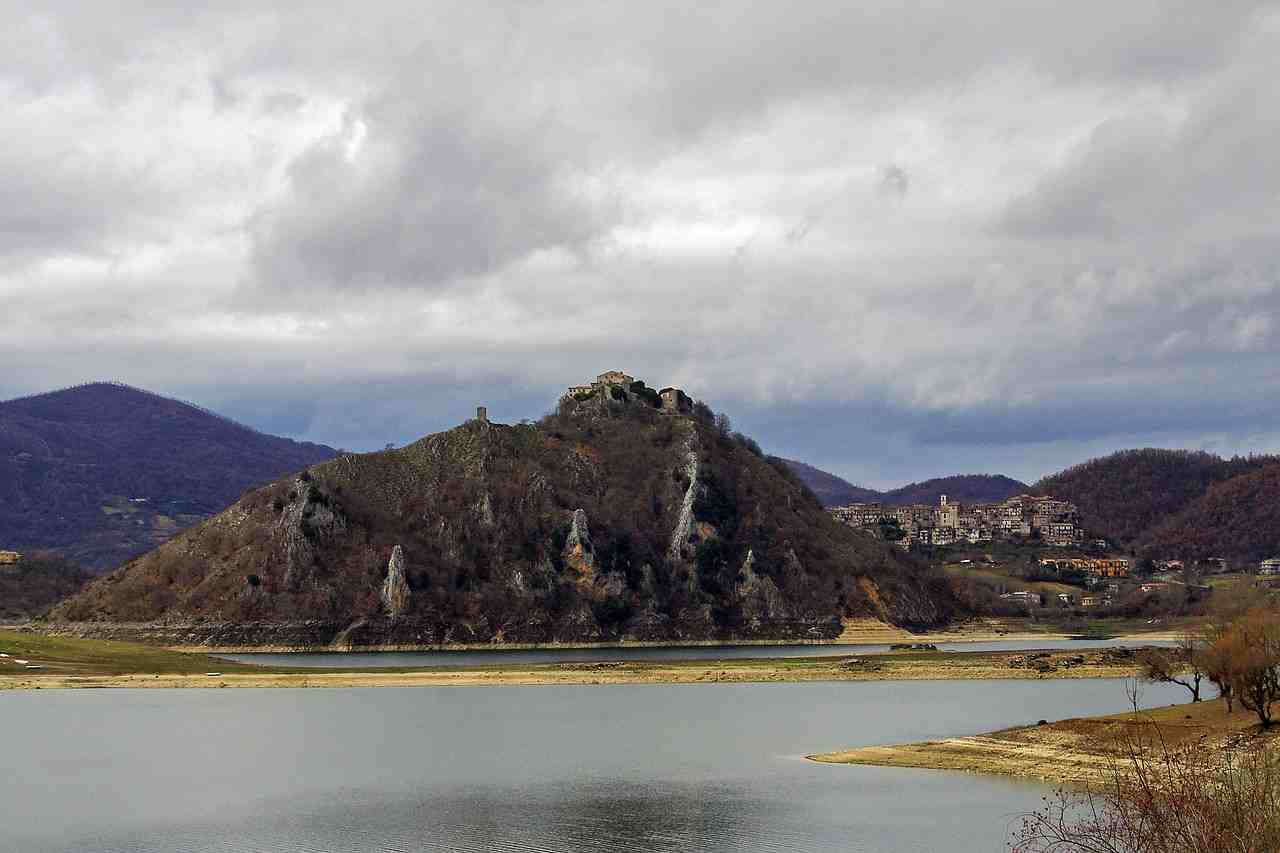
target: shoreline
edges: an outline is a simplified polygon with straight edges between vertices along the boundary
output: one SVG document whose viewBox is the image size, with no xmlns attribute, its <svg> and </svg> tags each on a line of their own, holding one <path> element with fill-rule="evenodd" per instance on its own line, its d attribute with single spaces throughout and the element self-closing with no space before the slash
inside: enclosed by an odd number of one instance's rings
<svg viewBox="0 0 1280 853">
<path fill-rule="evenodd" d="M 1160 631 L 1121 634 L 1104 637 L 1092 637 L 1065 633 L 1039 632 L 1000 633 L 994 632 L 936 632 L 913 634 L 888 630 L 869 639 L 860 634 L 857 639 L 807 640 L 798 639 L 776 640 L 709 640 L 631 641 L 587 643 L 534 643 L 396 644 L 357 646 L 300 646 L 278 645 L 236 646 L 212 645 L 173 645 L 164 647 L 175 652 L 209 654 L 337 654 L 399 652 L 486 652 L 619 650 L 649 648 L 715 648 L 801 646 L 818 649 L 889 645 L 900 643 L 964 644 L 969 643 L 1012 642 L 1033 644 L 1037 642 L 1074 642 L 1109 641 L 1117 643 L 1171 642 L 1177 639 L 1177 633 Z M 1025 650 L 1037 650 L 1035 645 L 1026 645 Z"/>
<path fill-rule="evenodd" d="M 615 661 L 514 665 L 496 664 L 452 667 L 325 670 L 239 666 L 221 672 L 221 663 L 214 658 L 193 658 L 209 670 L 149 671 L 144 666 L 130 671 L 88 671 L 71 664 L 52 664 L 37 674 L 0 671 L 0 689 L 124 688 L 401 687 L 753 683 L 934 680 L 1011 680 L 1099 678 L 1121 678 L 1133 675 L 1138 667 L 1132 656 L 1099 649 L 1084 655 L 1069 650 L 1029 654 L 1017 652 L 894 652 L 860 656 L 699 660 L 649 662 Z"/>
<path fill-rule="evenodd" d="M 896 745 L 864 747 L 805 756 L 809 760 L 822 763 L 972 772 L 1015 777 L 1070 786 L 1094 786 L 1112 781 L 1127 766 L 1127 745 L 1158 730 L 1160 740 L 1169 747 L 1192 746 L 1198 749 L 1225 751 L 1252 748 L 1274 748 L 1280 741 L 1280 732 L 1260 733 L 1255 716 L 1238 708 L 1229 716 L 1221 699 L 1217 699 L 1099 717 L 1078 718 L 1014 728 L 983 734 Z"/>
<path fill-rule="evenodd" d="M 1015 642 L 1020 643 L 1084 641 L 1104 639 L 1122 643 L 1162 642 L 1176 639 L 1177 631 L 1167 626 L 1154 631 L 1136 630 L 1131 622 L 1117 625 L 1099 636 L 1075 634 L 1061 630 L 1038 630 L 1029 628 L 1026 619 L 981 619 L 917 633 L 871 618 L 845 619 L 840 634 L 833 638 L 628 640 L 595 642 L 561 642 L 539 643 L 493 642 L 437 644 L 304 644 L 277 643 L 259 644 L 178 643 L 153 640 L 161 649 L 192 654 L 333 654 L 390 652 L 559 651 L 647 648 L 685 648 L 811 646 L 815 648 L 906 643 L 950 643 Z M 112 623 L 24 623 L 0 627 L 0 629 L 58 637 L 147 641 L 146 632 L 157 627 L 143 623 L 116 623 L 122 634 L 111 636 Z"/>
</svg>

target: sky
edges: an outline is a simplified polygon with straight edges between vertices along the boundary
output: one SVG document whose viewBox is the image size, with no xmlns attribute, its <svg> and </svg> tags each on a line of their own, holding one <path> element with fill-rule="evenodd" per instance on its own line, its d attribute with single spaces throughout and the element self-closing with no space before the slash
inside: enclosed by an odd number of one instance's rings
<svg viewBox="0 0 1280 853">
<path fill-rule="evenodd" d="M 948 473 L 997 472 L 1028 480 L 1123 447 L 1194 447 L 1225 454 L 1280 451 L 1280 4 L 1232 2 L 750 2 L 276 3 L 0 3 L 0 399 L 95 380 L 116 380 L 194 401 L 263 430 L 362 451 L 454 426 L 485 403 L 493 420 L 536 418 L 552 409 L 561 390 L 609 368 L 688 390 L 776 454 L 804 460 L 866 486 L 886 487 Z"/>
</svg>

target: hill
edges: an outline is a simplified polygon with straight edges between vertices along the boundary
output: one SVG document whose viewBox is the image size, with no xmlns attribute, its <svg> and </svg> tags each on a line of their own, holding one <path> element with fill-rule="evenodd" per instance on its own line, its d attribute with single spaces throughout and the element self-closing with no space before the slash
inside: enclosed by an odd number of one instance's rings
<svg viewBox="0 0 1280 853">
<path fill-rule="evenodd" d="M 882 496 L 880 492 L 854 485 L 836 475 L 827 472 L 797 460 L 783 459 L 788 468 L 803 482 L 826 507 L 841 506 L 852 503 L 877 501 Z"/>
<path fill-rule="evenodd" d="M 911 484 L 883 493 L 881 499 L 884 503 L 897 506 L 920 504 L 936 505 L 943 494 L 952 502 L 971 503 L 997 503 L 1015 495 L 1028 492 L 1030 487 L 1026 484 L 1003 475 L 970 474 L 944 477 Z"/>
<path fill-rule="evenodd" d="M 1122 451 L 1072 467 L 1043 479 L 1035 485 L 1035 492 L 1065 499 L 1077 505 L 1084 528 L 1119 544 L 1129 547 L 1152 528 L 1186 509 L 1195 501 L 1206 494 L 1213 485 L 1276 463 L 1280 458 L 1263 456 L 1224 458 L 1200 451 L 1141 449 Z"/>
<path fill-rule="evenodd" d="M 835 522 L 783 462 L 762 457 L 752 441 L 717 429 L 705 406 L 669 412 L 654 391 L 629 381 L 581 388 L 538 424 L 500 425 L 479 418 L 399 449 L 341 457 L 248 493 L 233 506 L 97 582 L 54 610 L 53 620 L 95 623 L 108 635 L 122 622 L 147 623 L 150 637 L 225 645 L 422 645 L 455 643 L 835 637 L 844 616 L 874 616 L 908 627 L 938 624 L 952 616 L 952 597 L 944 579 L 902 554 Z"/>
<path fill-rule="evenodd" d="M 1141 555 L 1157 559 L 1222 557 L 1238 564 L 1248 564 L 1280 554 L 1280 463 L 1275 462 L 1259 469 L 1210 485 L 1204 494 L 1173 515 L 1147 529 L 1135 540 L 1134 547 Z"/>
<path fill-rule="evenodd" d="M 55 554 L 46 552 L 27 555 L 16 563 L 0 563 L 0 620 L 24 620 L 40 614 L 56 603 L 80 590 L 93 577 L 87 571 Z"/>
<path fill-rule="evenodd" d="M 896 506 L 915 504 L 936 504 L 944 493 L 951 500 L 966 503 L 990 503 L 1002 501 L 1009 497 L 1029 491 L 1030 487 L 1026 484 L 1005 476 L 981 474 L 948 476 L 911 484 L 883 492 L 856 486 L 837 476 L 796 460 L 782 460 L 819 499 L 827 507 L 841 506 L 853 503 L 878 502 Z"/>
<path fill-rule="evenodd" d="M 192 405 L 119 384 L 97 383 L 0 403 L 0 547 L 26 551 L 54 548 L 73 561 L 98 570 L 114 566 L 165 541 L 180 529 L 223 509 L 248 488 L 337 455 L 332 448 L 266 435 Z"/>
</svg>

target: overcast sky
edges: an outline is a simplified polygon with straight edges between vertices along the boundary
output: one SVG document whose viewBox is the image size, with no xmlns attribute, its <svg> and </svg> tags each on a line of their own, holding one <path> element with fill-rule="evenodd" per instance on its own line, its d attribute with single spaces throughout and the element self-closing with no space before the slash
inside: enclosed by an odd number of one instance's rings
<svg viewBox="0 0 1280 853">
<path fill-rule="evenodd" d="M 800 458 L 866 485 L 887 486 L 943 474 L 986 470 L 1028 479 L 1124 446 L 1200 447 L 1221 452 L 1280 451 L 1280 9 L 1276 3 L 1188 2 L 647 2 L 275 4 L 236 4 L 0 2 L 0 399 L 94 379 L 115 379 L 193 400 L 265 430 L 361 450 L 451 427 L 484 402 L 495 419 L 538 418 L 563 388 L 611 367 L 700 396 L 775 453 Z"/>
</svg>

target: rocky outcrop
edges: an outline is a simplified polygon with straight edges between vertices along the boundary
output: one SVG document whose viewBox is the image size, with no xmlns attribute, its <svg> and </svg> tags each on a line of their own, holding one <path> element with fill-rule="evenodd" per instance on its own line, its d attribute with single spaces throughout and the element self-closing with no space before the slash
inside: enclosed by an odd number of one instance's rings
<svg viewBox="0 0 1280 853">
<path fill-rule="evenodd" d="M 694 510 L 700 487 L 698 477 L 700 470 L 698 456 L 690 441 L 685 458 L 683 473 L 689 482 L 684 494 L 667 554 L 668 559 L 677 562 L 687 558 L 689 554 L 689 541 L 695 528 Z"/>
<path fill-rule="evenodd" d="M 346 520 L 332 508 L 331 498 L 304 473 L 294 480 L 293 487 L 277 521 L 275 532 L 280 545 L 282 561 L 285 567 L 285 587 L 297 590 L 311 574 L 314 566 L 317 549 L 322 548 L 346 531 Z"/>
<path fill-rule="evenodd" d="M 571 526 L 567 536 L 563 552 L 566 565 L 579 574 L 589 576 L 594 572 L 595 556 L 589 530 L 588 520 L 584 509 L 577 509 L 573 514 Z"/>
<path fill-rule="evenodd" d="M 403 615 L 409 608 L 411 594 L 405 574 L 405 563 L 402 549 L 400 545 L 395 545 L 388 566 L 386 578 L 381 591 L 381 599 L 386 612 L 393 618 Z"/>
<path fill-rule="evenodd" d="M 791 617 L 785 602 L 785 598 L 772 579 L 755 571 L 756 561 L 754 551 L 749 550 L 740 571 L 740 577 L 735 592 L 745 617 L 758 623 L 770 620 L 784 620 Z"/>
</svg>

